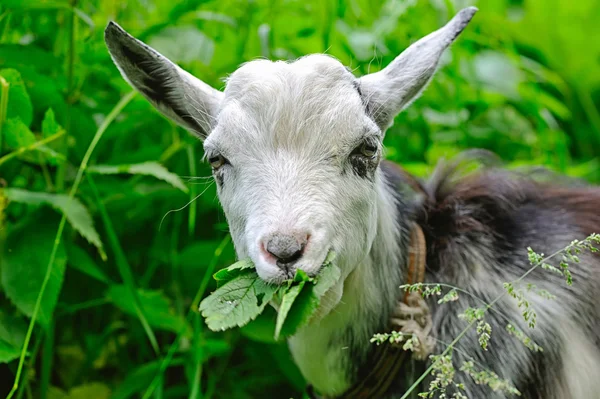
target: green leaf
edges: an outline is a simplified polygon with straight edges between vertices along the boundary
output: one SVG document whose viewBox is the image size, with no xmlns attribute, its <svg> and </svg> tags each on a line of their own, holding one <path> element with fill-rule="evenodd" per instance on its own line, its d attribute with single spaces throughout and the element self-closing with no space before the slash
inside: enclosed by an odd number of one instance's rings
<svg viewBox="0 0 600 399">
<path fill-rule="evenodd" d="M 103 247 L 99 236 L 93 225 L 93 221 L 86 207 L 77 198 L 71 198 L 67 195 L 61 194 L 54 194 L 28 191 L 16 188 L 8 188 L 3 190 L 7 198 L 11 201 L 29 204 L 33 205 L 48 204 L 60 211 L 64 214 L 67 220 L 72 226 L 76 230 L 92 244 L 96 246 L 104 257 Z"/>
<path fill-rule="evenodd" d="M 263 312 L 255 319 L 240 328 L 240 333 L 250 339 L 258 342 L 271 344 L 276 342 L 274 338 L 275 324 L 276 324 L 277 314 L 276 310 L 271 306 L 267 306 Z"/>
<path fill-rule="evenodd" d="M 112 399 L 125 399 L 133 396 L 134 394 L 147 389 L 150 384 L 160 369 L 161 361 L 156 361 L 144 364 L 132 370 L 123 380 L 113 392 Z M 171 362 L 171 366 L 181 365 L 181 359 L 176 358 Z"/>
<path fill-rule="evenodd" d="M 128 165 L 99 165 L 91 166 L 86 170 L 89 172 L 101 174 L 120 174 L 124 173 L 133 174 L 148 175 L 156 177 L 158 179 L 165 181 L 184 192 L 188 193 L 188 189 L 182 181 L 177 175 L 170 172 L 163 166 L 156 162 L 144 162 L 144 163 Z"/>
<path fill-rule="evenodd" d="M 298 294 L 293 303 L 293 306 L 288 311 L 287 317 L 286 317 L 280 330 L 279 336 L 285 337 L 294 335 L 298 329 L 307 324 L 319 306 L 320 302 L 320 298 L 315 294 L 315 290 L 313 284 L 307 284 Z"/>
<path fill-rule="evenodd" d="M 138 289 L 137 291 L 141 306 L 149 324 L 153 327 L 177 333 L 186 327 L 186 321 L 174 312 L 171 302 L 162 292 L 151 290 Z M 135 301 L 129 289 L 123 285 L 111 285 L 108 290 L 107 295 L 117 307 L 127 314 L 137 317 L 135 306 Z"/>
<path fill-rule="evenodd" d="M 55 117 L 53 110 L 50 107 L 46 112 L 44 118 L 42 122 L 42 136 L 45 138 L 49 137 L 61 131 L 62 129 L 60 125 L 56 122 Z"/>
<path fill-rule="evenodd" d="M 277 340 L 281 336 L 289 336 L 294 334 L 298 329 L 307 324 L 319 306 L 321 297 L 339 280 L 341 273 L 338 267 L 333 264 L 335 253 L 330 251 L 318 275 L 312 279 L 304 271 L 298 270 L 293 280 L 286 285 L 271 287 L 261 280 L 254 269 L 254 265 L 249 259 L 245 259 L 217 272 L 213 277 L 217 280 L 219 288 L 201 303 L 200 309 L 209 327 L 213 330 L 222 330 L 236 326 L 241 327 L 254 320 L 260 329 L 256 331 L 256 326 L 246 326 L 245 332 L 251 335 L 257 332 L 260 340 L 264 341 L 263 334 L 271 325 L 262 322 L 261 318 L 257 318 L 265 308 L 264 300 L 278 303 L 278 313 L 275 324 L 274 339 Z M 265 286 L 269 290 L 266 294 L 261 291 Z M 262 299 L 258 295 L 265 295 Z"/>
<path fill-rule="evenodd" d="M 317 282 L 315 286 L 315 293 L 319 298 L 323 296 L 339 279 L 341 275 L 341 271 L 333 262 L 335 258 L 335 255 L 332 251 L 328 256 L 324 263 L 321 270 L 316 278 Z"/>
<path fill-rule="evenodd" d="M 2 132 L 6 140 L 6 145 L 11 148 L 16 149 L 28 146 L 36 142 L 36 137 L 24 123 L 18 118 L 12 118 L 7 120 Z"/>
<path fill-rule="evenodd" d="M 91 382 L 72 388 L 68 394 L 65 399 L 86 399 L 90 398 L 99 399 L 111 399 L 111 391 L 109 387 L 104 384 L 97 382 Z"/>
<path fill-rule="evenodd" d="M 6 363 L 19 357 L 24 341 L 27 328 L 27 325 L 21 317 L 10 315 L 0 309 L 0 363 Z"/>
<path fill-rule="evenodd" d="M 16 69 L 2 69 L 0 72 L 0 76 L 6 80 L 9 84 L 8 104 L 6 117 L 7 119 L 18 118 L 28 127 L 30 126 L 33 119 L 33 106 L 30 98 L 20 74 Z"/>
<path fill-rule="evenodd" d="M 319 306 L 321 297 L 338 281 L 341 275 L 340 269 L 332 263 L 335 258 L 335 253 L 330 252 L 327 257 L 319 273 L 313 280 L 314 284 L 305 284 L 294 297 L 287 300 L 292 302 L 288 309 L 286 310 L 287 314 L 279 330 L 279 335 L 276 331 L 276 339 L 281 336 L 292 336 L 302 327 L 309 323 L 312 317 Z M 300 273 L 301 285 L 308 278 L 301 270 L 297 275 L 297 280 Z M 293 285 L 283 297 L 282 306 L 284 305 L 285 298 L 294 287 Z M 279 313 L 283 310 L 280 308 Z M 277 321 L 279 322 L 279 315 Z"/>
<path fill-rule="evenodd" d="M 254 269 L 254 265 L 249 258 L 237 262 L 234 264 L 226 268 L 220 270 L 213 275 L 213 278 L 216 280 L 219 287 L 227 283 L 240 275 L 249 269 Z"/>
<path fill-rule="evenodd" d="M 276 341 L 279 339 L 282 328 L 290 310 L 296 299 L 304 287 L 307 281 L 300 281 L 300 283 L 292 286 L 284 293 L 282 301 L 279 307 L 274 337 Z"/>
<path fill-rule="evenodd" d="M 66 250 L 68 257 L 68 265 L 73 268 L 99 281 L 109 284 L 111 283 L 110 278 L 98 266 L 86 251 L 74 244 L 70 243 L 66 243 Z"/>
<path fill-rule="evenodd" d="M 20 356 L 21 348 L 15 346 L 7 342 L 0 338 L 0 363 L 7 363 L 19 357 Z"/>
<path fill-rule="evenodd" d="M 10 8 L 19 9 L 43 9 L 66 8 L 70 7 L 68 0 L 4 0 L 3 3 L 6 7 Z"/>
<path fill-rule="evenodd" d="M 54 243 L 56 232 L 56 225 L 41 221 L 39 223 L 26 225 L 10 233 L 4 246 L 2 269 L 2 285 L 7 297 L 16 305 L 18 309 L 26 315 L 31 317 L 47 269 L 50 256 Z M 53 268 L 41 302 L 41 306 L 36 320 L 42 325 L 46 327 L 51 318 L 61 289 L 67 259 L 62 241 L 58 246 Z"/>
<path fill-rule="evenodd" d="M 266 283 L 258 277 L 255 271 L 247 270 L 224 285 L 219 288 L 209 296 L 202 301 L 200 305 L 200 310 L 209 328 L 214 331 L 224 330 L 235 326 L 240 327 L 246 324 L 251 320 L 255 319 L 264 309 L 275 293 L 277 287 Z"/>
</svg>

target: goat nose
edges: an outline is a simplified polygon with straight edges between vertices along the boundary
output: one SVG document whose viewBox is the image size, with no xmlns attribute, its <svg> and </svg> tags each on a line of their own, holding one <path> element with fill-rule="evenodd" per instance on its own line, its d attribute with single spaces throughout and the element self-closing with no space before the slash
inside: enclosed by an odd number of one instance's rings
<svg viewBox="0 0 600 399">
<path fill-rule="evenodd" d="M 286 267 L 290 264 L 296 261 L 301 257 L 308 240 L 308 236 L 306 234 L 302 235 L 296 234 L 285 234 L 277 233 L 270 236 L 267 240 L 265 250 L 276 258 L 276 262 L 279 267 Z"/>
</svg>

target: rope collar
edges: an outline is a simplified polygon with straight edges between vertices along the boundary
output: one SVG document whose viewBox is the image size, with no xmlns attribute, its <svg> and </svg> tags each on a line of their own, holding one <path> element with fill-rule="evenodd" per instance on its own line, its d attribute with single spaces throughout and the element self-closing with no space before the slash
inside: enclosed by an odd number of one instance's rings
<svg viewBox="0 0 600 399">
<path fill-rule="evenodd" d="M 310 385 L 306 390 L 311 399 L 379 399 L 385 394 L 395 380 L 403 363 L 411 357 L 407 350 L 403 349 L 404 341 L 398 343 L 392 343 L 386 342 L 376 347 L 374 355 L 374 364 L 371 370 L 364 378 L 357 382 L 341 395 L 334 397 L 316 395 Z M 425 360 L 434 349 L 434 340 L 429 335 L 432 328 L 432 320 L 429 308 L 420 292 L 407 290 L 403 297 L 399 299 L 390 321 L 390 331 L 397 331 L 412 339 L 412 358 L 419 360 Z M 408 262 L 406 283 L 410 285 L 424 282 L 426 263 L 426 241 L 422 230 L 418 224 L 413 222 L 408 251 Z"/>
</svg>

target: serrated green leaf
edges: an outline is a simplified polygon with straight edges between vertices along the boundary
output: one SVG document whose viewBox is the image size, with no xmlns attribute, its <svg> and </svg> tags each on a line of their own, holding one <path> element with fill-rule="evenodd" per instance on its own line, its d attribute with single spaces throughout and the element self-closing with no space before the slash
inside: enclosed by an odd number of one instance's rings
<svg viewBox="0 0 600 399">
<path fill-rule="evenodd" d="M 26 315 L 31 317 L 46 272 L 56 233 L 56 225 L 41 221 L 38 225 L 29 224 L 11 232 L 8 237 L 4 246 L 2 269 L 2 285 L 7 297 L 16 305 L 18 309 Z M 43 296 L 37 320 L 42 325 L 46 327 L 51 318 L 62 286 L 66 262 L 66 255 L 62 241 L 58 246 L 54 263 L 50 277 Z"/>
<path fill-rule="evenodd" d="M 186 323 L 185 319 L 175 314 L 170 300 L 163 293 L 159 291 L 138 289 L 137 291 L 141 306 L 149 324 L 153 327 L 177 333 L 186 327 Z M 115 305 L 127 314 L 137 317 L 137 313 L 135 307 L 135 301 L 129 289 L 123 285 L 111 285 L 107 291 L 107 295 Z"/>
<path fill-rule="evenodd" d="M 61 194 L 54 194 L 39 192 L 35 192 L 14 188 L 8 188 L 3 190 L 7 198 L 11 201 L 33 205 L 48 204 L 57 209 L 64 214 L 67 220 L 72 226 L 76 230 L 92 244 L 96 246 L 103 255 L 103 246 L 99 236 L 93 225 L 93 221 L 86 207 L 77 198 L 71 198 L 67 195 Z"/>
<path fill-rule="evenodd" d="M 234 327 L 241 327 L 258 316 L 264 309 L 273 296 L 277 287 L 266 283 L 258 277 L 255 271 L 251 270 L 247 270 L 235 278 L 219 288 L 201 302 L 200 309 L 208 327 L 214 331 L 219 331 Z"/>
<path fill-rule="evenodd" d="M 274 337 L 276 341 L 279 339 L 282 328 L 290 310 L 296 299 L 304 287 L 307 281 L 301 281 L 296 285 L 294 285 L 288 288 L 283 296 L 283 298 L 279 307 Z"/>
<path fill-rule="evenodd" d="M 329 263 L 325 264 L 322 268 L 317 277 L 317 281 L 314 288 L 315 289 L 315 293 L 319 298 L 323 296 L 339 279 L 341 275 L 341 270 L 334 264 L 329 261 Z"/>
<path fill-rule="evenodd" d="M 66 243 L 66 250 L 68 257 L 68 265 L 73 268 L 78 270 L 99 281 L 109 284 L 111 283 L 111 281 L 104 271 L 102 271 L 86 251 L 72 243 Z"/>
<path fill-rule="evenodd" d="M 3 129 L 3 134 L 6 140 L 6 145 L 12 149 L 16 149 L 28 146 L 36 142 L 36 137 L 24 123 L 18 118 L 12 118 L 7 120 Z"/>
<path fill-rule="evenodd" d="M 128 165 L 100 165 L 90 166 L 87 170 L 88 172 L 102 174 L 121 174 L 126 173 L 131 174 L 148 175 L 167 182 L 168 183 L 184 192 L 188 193 L 188 189 L 183 182 L 177 175 L 170 172 L 163 166 L 156 162 L 144 162 L 144 163 Z"/>
<path fill-rule="evenodd" d="M 240 261 L 226 268 L 220 270 L 213 275 L 213 278 L 216 280 L 219 287 L 223 285 L 242 274 L 246 270 L 255 268 L 253 262 L 249 259 L 245 259 Z"/>
<path fill-rule="evenodd" d="M 44 118 L 42 122 L 42 136 L 45 138 L 49 137 L 61 131 L 62 129 L 60 125 L 56 121 L 54 112 L 50 107 L 46 112 Z"/>
<path fill-rule="evenodd" d="M 6 115 L 7 119 L 18 118 L 28 127 L 30 126 L 33 119 L 33 106 L 30 98 L 20 74 L 16 69 L 0 69 L 0 76 L 6 80 L 9 84 L 8 103 L 7 111 Z"/>
<path fill-rule="evenodd" d="M 11 315 L 0 309 L 0 363 L 9 362 L 19 356 L 26 335 L 27 325 L 24 319 L 19 316 Z"/>
<path fill-rule="evenodd" d="M 285 337 L 294 335 L 299 328 L 309 323 L 310 319 L 318 308 L 320 303 L 320 298 L 314 293 L 314 285 L 310 284 L 306 284 L 303 289 L 299 292 L 287 314 L 280 331 L 279 335 Z"/>
<path fill-rule="evenodd" d="M 20 355 L 21 349 L 20 347 L 16 347 L 0 338 L 0 363 L 7 363 L 19 357 Z"/>
</svg>

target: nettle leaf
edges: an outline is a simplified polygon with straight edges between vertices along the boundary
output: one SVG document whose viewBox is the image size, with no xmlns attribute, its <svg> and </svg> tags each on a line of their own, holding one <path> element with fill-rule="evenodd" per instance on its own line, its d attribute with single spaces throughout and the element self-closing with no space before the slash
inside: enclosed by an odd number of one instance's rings
<svg viewBox="0 0 600 399">
<path fill-rule="evenodd" d="M 38 192 L 33 192 L 16 188 L 5 188 L 4 192 L 7 198 L 11 201 L 33 205 L 48 204 L 63 213 L 70 224 L 76 230 L 92 244 L 96 246 L 102 255 L 104 254 L 103 250 L 103 246 L 99 236 L 93 225 L 93 221 L 86 207 L 77 199 L 64 194 L 54 194 Z"/>
<path fill-rule="evenodd" d="M 178 333 L 186 327 L 186 323 L 185 319 L 175 313 L 170 300 L 161 291 L 137 289 L 137 292 L 143 312 L 151 326 L 157 328 Z M 108 290 L 107 295 L 117 307 L 127 314 L 137 317 L 135 305 L 135 300 L 129 288 L 123 285 L 111 285 Z"/>
<path fill-rule="evenodd" d="M 277 317 L 275 323 L 274 339 L 295 334 L 297 330 L 308 323 L 320 305 L 320 298 L 339 280 L 341 273 L 338 267 L 333 264 L 335 254 L 330 251 L 318 275 L 313 278 L 307 276 L 305 272 L 298 270 L 293 280 L 281 286 L 270 286 L 262 281 L 254 269 L 253 263 L 248 259 L 243 260 L 216 273 L 214 277 L 217 281 L 219 288 L 204 300 L 200 305 L 200 309 L 210 329 L 216 331 L 234 327 L 241 327 L 254 320 L 263 312 L 268 301 L 272 301 L 278 305 Z M 261 338 L 269 328 L 269 323 L 263 323 L 260 334 Z"/>
<path fill-rule="evenodd" d="M 56 225 L 42 221 L 39 223 L 26 225 L 10 232 L 4 245 L 1 278 L 2 286 L 6 295 L 17 307 L 21 312 L 30 317 L 33 313 L 34 307 L 46 273 L 56 234 Z M 62 285 L 67 259 L 62 241 L 58 245 L 51 274 L 42 299 L 37 321 L 43 326 L 47 326 L 52 316 Z"/>
<path fill-rule="evenodd" d="M 250 259 L 246 259 L 239 261 L 226 268 L 220 270 L 213 275 L 213 277 L 217 282 L 218 287 L 222 286 L 240 275 L 249 269 L 254 269 L 254 265 Z"/>
<path fill-rule="evenodd" d="M 16 69 L 0 69 L 0 76 L 9 84 L 8 101 L 7 111 L 6 115 L 7 119 L 18 118 L 28 127 L 30 126 L 33 119 L 33 106 L 30 98 L 20 74 Z"/>
<path fill-rule="evenodd" d="M 304 287 L 306 282 L 307 281 L 301 281 L 299 284 L 292 286 L 287 290 L 283 296 L 281 303 L 278 310 L 278 314 L 276 324 L 275 332 L 274 336 L 275 340 L 279 339 L 283 325 L 294 302 Z"/>
<path fill-rule="evenodd" d="M 26 147 L 33 144 L 37 141 L 35 136 L 21 119 L 17 117 L 6 120 L 2 133 L 4 136 L 8 147 L 15 149 Z"/>
<path fill-rule="evenodd" d="M 320 304 L 320 299 L 339 279 L 341 275 L 340 269 L 332 263 L 335 255 L 331 252 L 327 258 L 318 275 L 312 282 L 314 284 L 306 284 L 294 300 L 282 325 L 278 336 L 276 333 L 276 340 L 279 336 L 285 337 L 294 335 L 299 329 L 309 323 Z"/>
<path fill-rule="evenodd" d="M 56 121 L 54 112 L 50 107 L 46 112 L 43 119 L 42 124 L 42 136 L 45 138 L 49 137 L 55 134 L 61 132 L 62 128 Z"/>
<path fill-rule="evenodd" d="M 200 305 L 200 310 L 209 328 L 214 331 L 223 330 L 234 327 L 240 327 L 255 319 L 264 309 L 272 298 L 278 287 L 266 283 L 260 279 L 255 271 L 251 270 L 246 270 L 226 284 L 217 289 L 213 294 L 204 299 Z"/>
<path fill-rule="evenodd" d="M 188 193 L 188 189 L 183 182 L 177 175 L 170 172 L 163 166 L 156 162 L 143 162 L 145 163 L 126 165 L 100 165 L 90 166 L 87 170 L 88 172 L 102 174 L 132 174 L 149 175 L 161 180 L 165 181 L 184 192 Z"/>
</svg>

